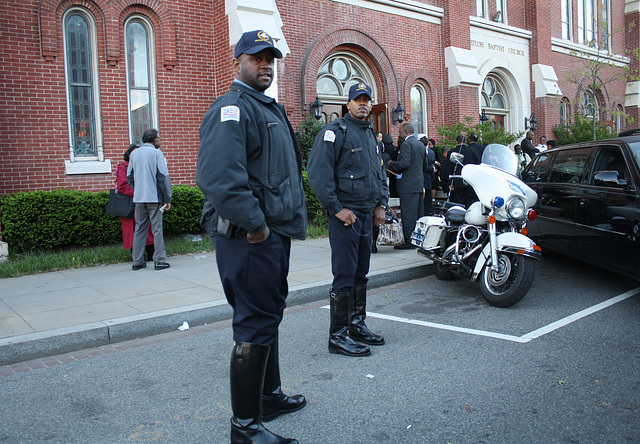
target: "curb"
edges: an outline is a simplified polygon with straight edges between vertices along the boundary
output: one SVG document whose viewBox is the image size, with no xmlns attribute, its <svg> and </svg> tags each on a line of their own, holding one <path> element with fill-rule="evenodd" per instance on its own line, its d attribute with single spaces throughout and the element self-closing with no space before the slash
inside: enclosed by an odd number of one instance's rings
<svg viewBox="0 0 640 444">
<path fill-rule="evenodd" d="M 208 303 L 199 304 L 91 323 L 0 339 L 0 365 L 8 365 L 70 352 L 112 344 L 173 331 L 186 320 L 191 327 L 232 319 L 233 310 L 224 299 Z M 371 289 L 423 277 L 433 273 L 433 266 L 428 264 L 386 270 L 382 272 L 370 274 L 368 285 Z M 323 281 L 292 287 L 287 298 L 287 307 L 296 306 L 318 301 L 328 297 L 332 281 Z"/>
</svg>

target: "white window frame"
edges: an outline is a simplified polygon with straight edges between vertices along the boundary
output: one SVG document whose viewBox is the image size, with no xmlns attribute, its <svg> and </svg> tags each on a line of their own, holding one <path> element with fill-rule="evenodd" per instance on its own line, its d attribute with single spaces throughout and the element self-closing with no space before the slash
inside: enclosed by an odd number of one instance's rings
<svg viewBox="0 0 640 444">
<path fill-rule="evenodd" d="M 488 19 L 488 0 L 476 0 L 476 5 L 477 13 L 476 11 L 477 16 L 483 18 Z"/>
<path fill-rule="evenodd" d="M 573 19 L 572 0 L 561 0 L 561 39 L 566 40 L 573 41 Z"/>
<path fill-rule="evenodd" d="M 412 124 L 414 125 L 416 134 L 424 134 L 428 136 L 427 104 L 427 94 L 425 89 L 420 83 L 416 83 L 412 85 L 410 90 L 411 108 Z M 418 91 L 420 95 L 420 112 L 419 112 L 422 124 L 422 128 L 417 127 L 414 119 L 414 115 L 418 110 L 414 110 L 413 93 L 414 89 Z"/>
<path fill-rule="evenodd" d="M 611 49 L 611 22 L 612 18 L 611 5 L 611 0 L 602 0 L 602 25 L 604 29 L 600 30 L 600 41 L 603 49 L 610 51 Z"/>
<path fill-rule="evenodd" d="M 109 160 L 105 160 L 104 155 L 99 82 L 98 60 L 97 29 L 94 17 L 84 8 L 73 7 L 66 10 L 62 17 L 62 22 L 64 57 L 65 83 L 69 146 L 69 159 L 65 161 L 65 174 L 98 174 L 111 172 L 111 164 Z M 88 21 L 91 42 L 90 46 L 92 61 L 91 65 L 93 122 L 95 135 L 96 155 L 83 157 L 75 156 L 74 143 L 73 115 L 71 107 L 69 81 L 67 43 L 66 20 L 70 14 L 80 14 Z"/>
<path fill-rule="evenodd" d="M 506 0 L 496 0 L 496 15 L 499 11 L 501 13 L 500 17 L 496 22 L 507 24 L 507 9 Z"/>
<path fill-rule="evenodd" d="M 596 0 L 578 0 L 578 43 L 584 44 L 589 46 L 596 41 L 597 8 L 597 4 Z"/>
<path fill-rule="evenodd" d="M 131 21 L 135 21 L 140 22 L 145 28 L 147 32 L 147 66 L 149 78 L 149 111 L 151 122 L 149 128 L 159 128 L 159 119 L 157 93 L 156 58 L 154 29 L 151 23 L 146 17 L 139 15 L 135 15 L 130 17 L 125 21 L 123 30 L 125 47 L 124 52 L 125 56 L 127 99 L 127 111 L 130 143 L 136 143 L 140 141 L 134 140 L 133 130 L 131 94 L 129 75 L 129 60 L 127 46 L 127 27 Z"/>
</svg>

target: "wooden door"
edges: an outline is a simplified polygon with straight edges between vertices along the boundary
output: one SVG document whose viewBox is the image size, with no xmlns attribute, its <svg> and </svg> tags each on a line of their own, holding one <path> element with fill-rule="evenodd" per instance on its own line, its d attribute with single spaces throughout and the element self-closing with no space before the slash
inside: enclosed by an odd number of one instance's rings
<svg viewBox="0 0 640 444">
<path fill-rule="evenodd" d="M 498 127 L 504 128 L 504 123 L 505 115 L 497 114 L 487 114 L 487 116 L 492 125 L 492 128 L 495 129 Z"/>
<path fill-rule="evenodd" d="M 380 132 L 384 134 L 389 133 L 389 126 L 390 122 L 388 108 L 388 103 L 382 103 L 373 106 L 369 119 L 372 123 L 372 126 L 376 132 Z"/>
</svg>

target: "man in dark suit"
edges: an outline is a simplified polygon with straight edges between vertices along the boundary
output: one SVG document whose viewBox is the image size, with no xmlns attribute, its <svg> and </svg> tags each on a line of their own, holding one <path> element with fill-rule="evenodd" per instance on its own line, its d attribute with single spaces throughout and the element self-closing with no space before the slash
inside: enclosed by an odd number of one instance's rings
<svg viewBox="0 0 640 444">
<path fill-rule="evenodd" d="M 397 188 L 400 201 L 401 216 L 405 241 L 404 245 L 395 246 L 396 249 L 410 249 L 414 247 L 410 242 L 410 237 L 415 227 L 417 219 L 424 214 L 424 204 L 423 200 L 424 186 L 424 172 L 427 168 L 425 146 L 414 135 L 414 125 L 405 122 L 399 130 L 399 139 L 402 143 L 397 160 L 388 162 L 388 168 L 397 174 Z"/>
<path fill-rule="evenodd" d="M 539 151 L 533 147 L 532 142 L 534 135 L 533 131 L 527 131 L 525 138 L 521 142 L 521 148 L 523 153 L 528 155 L 532 160 Z"/>
<path fill-rule="evenodd" d="M 485 147 L 486 146 L 478 143 L 477 144 L 478 138 L 477 134 L 471 132 L 468 136 L 469 145 L 468 146 L 476 151 L 478 155 L 479 159 L 482 159 L 483 152 Z"/>
<path fill-rule="evenodd" d="M 450 181 L 450 186 L 451 192 L 450 197 L 450 201 L 462 204 L 467 208 L 478 199 L 472 187 L 463 180 L 458 178 L 456 178 Z M 467 138 L 463 135 L 460 135 L 456 140 L 457 146 L 451 150 L 451 153 L 457 152 L 464 156 L 463 165 L 472 164 L 480 164 L 481 160 L 476 150 L 465 144 Z M 461 174 L 462 167 L 458 164 L 452 164 L 452 175 L 457 175 Z"/>
</svg>

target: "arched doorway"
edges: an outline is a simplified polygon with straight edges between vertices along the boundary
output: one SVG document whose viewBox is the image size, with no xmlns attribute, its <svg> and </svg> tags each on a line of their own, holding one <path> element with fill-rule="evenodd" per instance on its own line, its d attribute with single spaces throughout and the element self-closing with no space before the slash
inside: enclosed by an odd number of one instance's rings
<svg viewBox="0 0 640 444">
<path fill-rule="evenodd" d="M 386 133 L 389 125 L 387 103 L 378 104 L 378 90 L 371 72 L 360 58 L 353 54 L 345 52 L 336 52 L 327 57 L 323 62 L 318 72 L 316 83 L 316 89 L 317 95 L 323 103 L 323 115 L 321 119 L 324 123 L 340 118 L 348 112 L 346 105 L 348 100 L 348 91 L 352 85 L 363 82 L 371 86 L 372 90 L 372 101 L 374 106 L 369 117 L 374 130 Z"/>
</svg>

